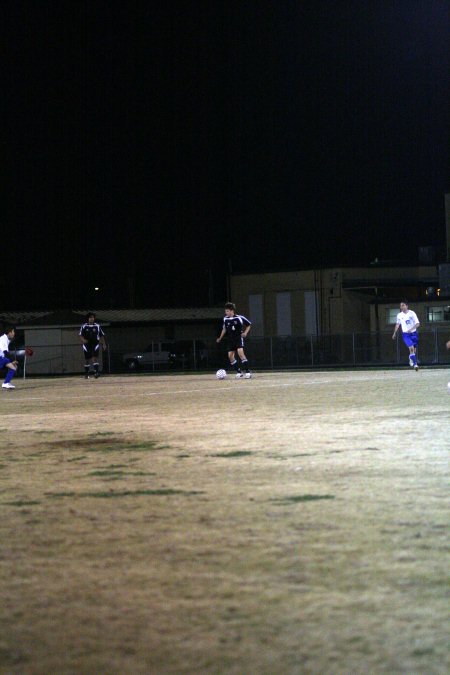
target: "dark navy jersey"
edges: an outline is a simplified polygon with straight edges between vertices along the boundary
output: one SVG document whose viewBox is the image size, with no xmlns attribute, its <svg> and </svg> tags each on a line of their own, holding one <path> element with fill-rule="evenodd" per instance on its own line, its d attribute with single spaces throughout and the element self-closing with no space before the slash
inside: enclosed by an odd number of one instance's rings
<svg viewBox="0 0 450 675">
<path fill-rule="evenodd" d="M 99 342 L 101 337 L 104 337 L 104 333 L 100 325 L 96 323 L 90 324 L 86 323 L 81 326 L 80 330 L 79 335 L 88 341 L 88 344 L 95 344 Z"/>
<path fill-rule="evenodd" d="M 235 315 L 231 317 L 224 316 L 223 327 L 226 332 L 226 337 L 229 339 L 233 339 L 236 337 L 240 337 L 242 333 L 246 327 L 251 325 L 251 322 L 245 317 L 241 315 Z"/>
</svg>

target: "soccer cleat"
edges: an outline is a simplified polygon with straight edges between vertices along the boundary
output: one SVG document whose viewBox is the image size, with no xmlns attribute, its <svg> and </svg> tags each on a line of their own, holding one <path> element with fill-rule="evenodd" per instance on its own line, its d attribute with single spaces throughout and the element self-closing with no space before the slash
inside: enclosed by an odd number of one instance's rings
<svg viewBox="0 0 450 675">
<path fill-rule="evenodd" d="M 410 357 L 409 360 L 409 366 L 413 367 L 414 365 L 414 363 L 412 359 Z"/>
<path fill-rule="evenodd" d="M 96 379 L 98 379 L 99 375 L 98 371 L 97 373 L 96 371 L 94 377 Z"/>
<path fill-rule="evenodd" d="M 244 374 L 240 372 L 238 372 L 235 377 L 237 378 L 235 379 L 239 379 L 244 377 Z"/>
<path fill-rule="evenodd" d="M 2 386 L 2 388 L 9 389 L 15 389 L 15 386 L 9 383 L 3 383 Z"/>
<path fill-rule="evenodd" d="M 245 375 L 245 379 L 251 379 L 252 375 L 250 372 L 247 372 Z"/>
<path fill-rule="evenodd" d="M 416 372 L 419 370 L 419 367 L 417 363 L 414 365 L 414 368 Z"/>
<path fill-rule="evenodd" d="M 89 379 L 89 375 L 87 374 L 85 374 L 84 379 L 88 380 Z"/>
</svg>

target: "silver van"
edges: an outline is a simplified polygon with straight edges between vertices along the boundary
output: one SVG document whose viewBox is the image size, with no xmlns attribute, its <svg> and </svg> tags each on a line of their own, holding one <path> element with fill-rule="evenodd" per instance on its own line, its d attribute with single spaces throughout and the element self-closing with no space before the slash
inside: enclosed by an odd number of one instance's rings
<svg viewBox="0 0 450 675">
<path fill-rule="evenodd" d="M 137 352 L 131 352 L 123 355 L 122 360 L 128 370 L 132 372 L 137 370 L 152 369 L 162 366 L 166 366 L 173 365 L 176 360 L 176 355 L 174 351 L 174 344 L 170 342 L 161 342 L 155 341 L 148 345 L 144 350 Z"/>
</svg>

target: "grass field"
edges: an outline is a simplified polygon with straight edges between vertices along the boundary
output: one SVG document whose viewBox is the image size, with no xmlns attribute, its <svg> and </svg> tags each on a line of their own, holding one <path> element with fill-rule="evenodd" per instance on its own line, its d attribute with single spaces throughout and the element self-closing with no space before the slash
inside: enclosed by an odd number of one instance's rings
<svg viewBox="0 0 450 675">
<path fill-rule="evenodd" d="M 101 377 L 98 381 L 75 378 L 16 381 L 16 391 L 1 391 L 0 518 L 0 673 L 22 674 L 187 674 L 248 675 L 394 673 L 449 673 L 448 645 L 449 567 L 448 526 L 449 370 L 384 371 L 257 373 L 252 381 L 216 381 L 213 375 Z"/>
</svg>

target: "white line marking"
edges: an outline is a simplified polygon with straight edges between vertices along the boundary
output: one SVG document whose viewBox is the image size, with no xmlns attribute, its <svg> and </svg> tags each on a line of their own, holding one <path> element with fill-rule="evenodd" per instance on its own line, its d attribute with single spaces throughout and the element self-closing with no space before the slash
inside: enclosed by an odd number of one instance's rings
<svg viewBox="0 0 450 675">
<path fill-rule="evenodd" d="M 135 392 L 135 396 L 149 396 L 189 394 L 201 392 L 202 393 L 213 393 L 233 390 L 236 391 L 236 386 L 246 387 L 246 394 L 250 391 L 249 386 L 253 389 L 258 389 L 292 387 L 298 387 L 336 383 L 336 379 L 318 379 L 312 380 L 302 379 L 291 382 L 259 383 L 253 378 L 251 381 L 241 380 L 232 383 L 219 383 L 205 387 L 176 390 L 145 391 Z M 20 389 L 2 399 L 2 403 L 8 401 L 21 403 L 35 401 L 41 401 L 50 402 L 56 399 L 44 396 L 26 397 L 21 397 Z M 97 390 L 95 394 L 71 395 L 62 395 L 58 391 L 58 400 L 80 400 L 99 399 L 100 392 L 103 397 L 107 394 L 104 386 L 101 390 Z M 374 376 L 373 372 L 370 376 L 358 377 L 347 377 L 343 380 L 343 383 L 372 381 L 376 379 L 381 381 L 386 379 L 386 374 Z M 389 379 L 397 379 L 400 375 L 397 373 L 389 374 Z M 109 383 L 104 381 L 106 385 L 114 386 L 117 390 L 117 383 Z M 136 382 L 130 382 L 125 386 L 136 386 Z M 123 386 L 123 379 L 121 383 Z"/>
</svg>

